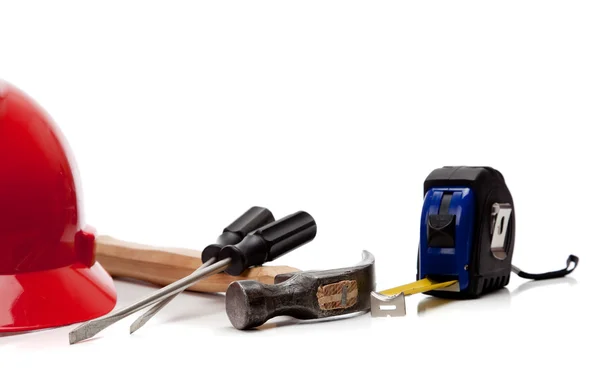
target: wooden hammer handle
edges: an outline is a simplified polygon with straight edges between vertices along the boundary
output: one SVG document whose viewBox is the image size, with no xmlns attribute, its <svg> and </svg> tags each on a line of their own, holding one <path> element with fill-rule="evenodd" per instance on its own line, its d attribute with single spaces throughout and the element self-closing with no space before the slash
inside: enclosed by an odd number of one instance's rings
<svg viewBox="0 0 600 390">
<path fill-rule="evenodd" d="M 159 248 L 133 243 L 121 241 L 108 236 L 97 236 L 96 241 L 96 259 L 112 277 L 130 278 L 148 282 L 161 286 L 165 286 L 190 274 L 202 265 L 201 256 L 203 252 L 188 249 L 170 248 Z M 254 280 L 267 284 L 273 284 L 276 275 L 300 271 L 294 268 L 285 266 L 262 266 L 249 269 L 239 276 L 233 276 L 223 273 L 217 274 L 204 279 L 191 286 L 186 290 L 201 292 L 225 292 L 231 282 L 243 280 Z"/>
</svg>

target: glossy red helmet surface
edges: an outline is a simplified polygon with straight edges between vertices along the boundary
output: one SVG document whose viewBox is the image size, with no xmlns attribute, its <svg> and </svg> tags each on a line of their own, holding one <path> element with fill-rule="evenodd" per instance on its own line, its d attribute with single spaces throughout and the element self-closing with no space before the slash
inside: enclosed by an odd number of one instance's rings
<svg viewBox="0 0 600 390">
<path fill-rule="evenodd" d="M 22 331 L 61 326 L 89 320 L 110 312 L 116 303 L 116 294 L 112 279 L 95 259 L 95 233 L 84 226 L 80 185 L 76 164 L 65 139 L 50 117 L 32 99 L 12 85 L 0 80 L 0 332 Z"/>
</svg>

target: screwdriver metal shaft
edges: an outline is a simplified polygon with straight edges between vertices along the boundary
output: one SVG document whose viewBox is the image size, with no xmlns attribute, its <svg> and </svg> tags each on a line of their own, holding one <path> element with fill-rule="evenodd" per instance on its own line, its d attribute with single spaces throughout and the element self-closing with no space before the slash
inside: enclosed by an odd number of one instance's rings
<svg viewBox="0 0 600 390">
<path fill-rule="evenodd" d="M 132 334 L 139 329 L 145 325 L 151 318 L 161 310 L 188 287 L 194 284 L 196 282 L 191 282 L 184 286 L 176 293 L 160 301 L 153 306 L 141 316 L 136 319 L 130 326 L 130 334 Z M 217 260 L 213 257 L 205 263 L 206 267 L 212 264 Z"/>
<path fill-rule="evenodd" d="M 147 307 L 158 301 L 172 296 L 184 290 L 190 285 L 202 279 L 223 271 L 228 268 L 231 262 L 229 258 L 214 263 L 217 258 L 212 258 L 206 262 L 211 264 L 209 265 L 205 264 L 189 275 L 176 282 L 162 288 L 155 293 L 125 308 L 88 322 L 78 327 L 69 333 L 69 338 L 70 344 L 72 344 L 91 338 L 107 327 L 131 314 Z"/>
</svg>

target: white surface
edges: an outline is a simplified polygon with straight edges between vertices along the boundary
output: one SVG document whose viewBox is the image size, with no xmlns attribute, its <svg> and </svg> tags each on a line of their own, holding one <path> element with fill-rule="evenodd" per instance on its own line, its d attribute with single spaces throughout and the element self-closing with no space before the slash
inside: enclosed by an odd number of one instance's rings
<svg viewBox="0 0 600 390">
<path fill-rule="evenodd" d="M 184 388 L 298 388 L 348 385 L 352 388 L 526 388 L 595 388 L 598 339 L 597 252 L 598 141 L 600 96 L 599 5 L 594 1 L 416 2 L 318 1 L 293 2 L 103 2 L 93 6 L 77 2 L 0 2 L 0 76 L 35 97 L 61 126 L 77 157 L 84 188 L 86 220 L 102 234 L 149 244 L 203 249 L 232 218 L 252 205 L 268 206 L 278 217 L 303 209 L 315 216 L 319 230 L 316 241 L 276 261 L 305 269 L 340 267 L 358 262 L 362 248 L 370 250 L 377 259 L 378 285 L 383 288 L 414 280 L 423 179 L 440 165 L 492 165 L 504 174 L 515 200 L 518 228 L 514 263 L 530 273 L 562 268 L 568 253 L 580 255 L 582 264 L 570 278 L 533 285 L 513 277 L 508 289 L 476 301 L 456 302 L 439 307 L 429 297 L 410 297 L 405 318 L 373 319 L 367 315 L 342 321 L 272 327 L 258 332 L 238 332 L 229 325 L 222 298 L 185 293 L 134 336 L 127 334 L 133 316 L 108 329 L 95 340 L 70 347 L 67 336 L 72 327 L 0 338 L 0 388 Z M 155 290 L 146 286 L 117 281 L 120 307 Z"/>
</svg>

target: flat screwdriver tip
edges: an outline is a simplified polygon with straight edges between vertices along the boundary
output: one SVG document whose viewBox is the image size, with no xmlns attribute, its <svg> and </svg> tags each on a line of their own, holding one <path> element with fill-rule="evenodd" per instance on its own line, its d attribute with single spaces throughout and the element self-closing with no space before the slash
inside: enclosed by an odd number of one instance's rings
<svg viewBox="0 0 600 390">
<path fill-rule="evenodd" d="M 149 321 L 153 314 L 152 314 L 148 316 L 142 316 L 135 321 L 135 322 L 131 324 L 130 329 L 130 334 L 132 334 L 138 330 L 142 327 Z"/>
<path fill-rule="evenodd" d="M 72 345 L 93 336 L 94 335 L 87 337 L 86 334 L 85 328 L 86 324 L 85 324 L 81 326 L 80 326 L 73 330 L 69 333 L 69 341 L 70 345 Z"/>
<path fill-rule="evenodd" d="M 96 319 L 83 324 L 73 330 L 69 334 L 69 342 L 71 345 L 85 340 L 93 337 L 107 327 L 119 320 L 122 316 L 114 316 L 110 316 Z"/>
<path fill-rule="evenodd" d="M 138 330 L 142 327 L 156 314 L 178 295 L 174 295 L 169 297 L 158 303 L 154 306 L 149 309 L 148 311 L 138 318 L 137 318 L 135 322 L 131 324 L 130 329 L 130 334 L 132 334 Z"/>
<path fill-rule="evenodd" d="M 130 334 L 132 334 L 138 330 L 143 326 L 145 322 L 143 323 L 139 323 L 142 321 L 137 320 L 137 321 L 132 324 L 131 323 L 130 330 Z"/>
<path fill-rule="evenodd" d="M 142 316 L 135 321 L 135 322 L 130 325 L 130 334 L 132 334 L 138 330 L 143 326 L 144 326 L 146 322 L 151 318 Z"/>
</svg>

